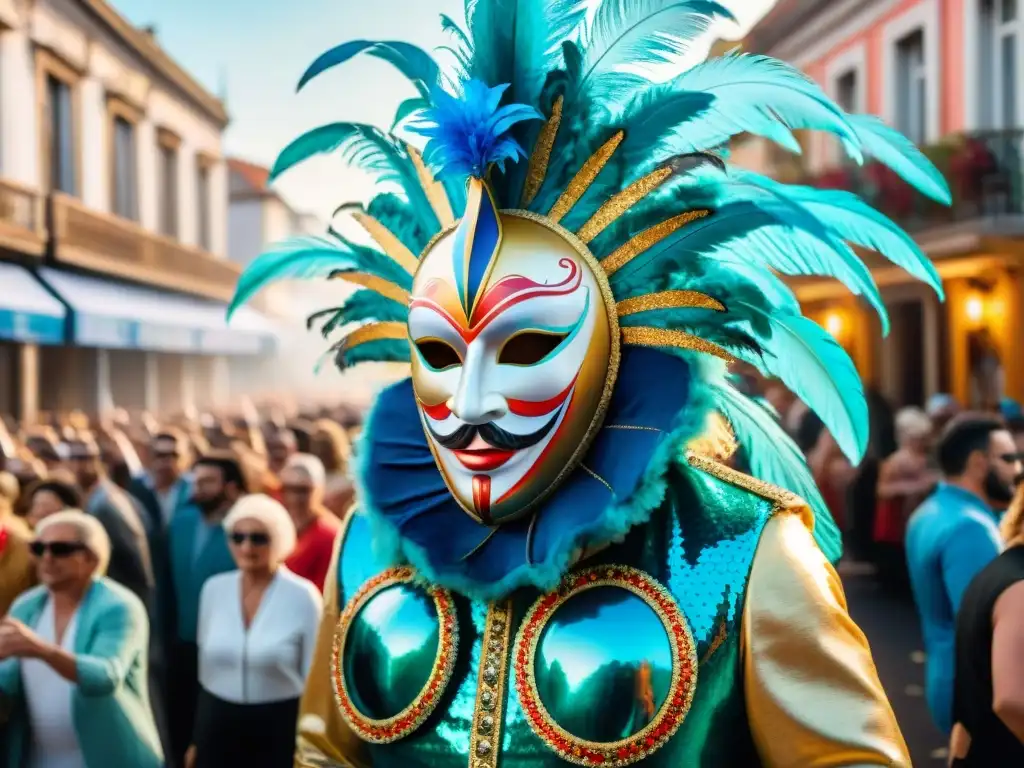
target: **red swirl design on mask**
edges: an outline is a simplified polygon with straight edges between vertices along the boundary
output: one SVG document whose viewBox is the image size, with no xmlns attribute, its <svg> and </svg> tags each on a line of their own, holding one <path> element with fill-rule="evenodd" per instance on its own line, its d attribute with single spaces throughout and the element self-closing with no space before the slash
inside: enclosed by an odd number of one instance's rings
<svg viewBox="0 0 1024 768">
<path fill-rule="evenodd" d="M 582 282 L 583 273 L 578 264 L 567 256 L 558 261 L 559 266 L 569 270 L 569 275 L 559 283 L 544 284 L 520 275 L 509 275 L 496 282 L 481 298 L 474 312 L 469 328 L 463 327 L 441 303 L 449 292 L 447 284 L 437 279 L 430 280 L 423 288 L 421 293 L 410 302 L 410 311 L 416 308 L 430 309 L 442 317 L 459 335 L 466 344 L 470 343 L 492 322 L 503 313 L 527 300 L 535 298 L 567 295 L 578 289 Z"/>
</svg>

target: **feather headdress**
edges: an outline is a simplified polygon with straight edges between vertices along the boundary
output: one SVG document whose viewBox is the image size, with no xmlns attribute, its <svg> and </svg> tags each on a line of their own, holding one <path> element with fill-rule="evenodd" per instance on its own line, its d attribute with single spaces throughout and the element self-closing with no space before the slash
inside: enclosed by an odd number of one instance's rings
<svg viewBox="0 0 1024 768">
<path fill-rule="evenodd" d="M 348 209 L 378 247 L 361 246 L 332 231 L 325 238 L 302 238 L 282 244 L 254 261 L 240 280 L 233 307 L 242 303 L 273 279 L 335 276 L 361 287 L 342 307 L 322 314 L 325 335 L 345 330 L 332 352 L 341 368 L 365 361 L 408 361 L 407 304 L 418 257 L 432 237 L 457 221 L 466 203 L 466 177 L 485 178 L 498 207 L 539 213 L 578 235 L 600 262 L 617 302 L 622 342 L 752 363 L 765 374 L 779 378 L 819 414 L 847 456 L 859 461 L 867 442 L 867 408 L 859 376 L 846 353 L 827 332 L 803 315 L 795 297 L 778 275 L 819 275 L 837 278 L 874 307 L 887 329 L 886 311 L 870 272 L 852 247 L 878 251 L 941 293 L 940 277 L 916 244 L 897 225 L 850 193 L 785 185 L 727 164 L 725 146 L 736 134 L 752 133 L 799 152 L 792 130 L 811 129 L 832 133 L 856 162 L 872 155 L 923 193 L 948 204 L 950 191 L 936 169 L 909 142 L 874 118 L 844 114 L 809 78 L 778 59 L 734 53 L 690 65 L 691 46 L 716 18 L 732 18 L 722 5 L 706 0 L 466 0 L 468 33 L 444 17 L 458 71 L 448 76 L 429 54 L 403 42 L 373 41 L 349 42 L 323 54 L 302 77 L 299 85 L 362 53 L 386 60 L 410 80 L 419 95 L 402 104 L 395 119 L 428 139 L 424 155 L 404 141 L 368 125 L 338 122 L 301 135 L 282 152 L 272 171 L 273 178 L 313 155 L 340 150 L 348 161 L 373 174 L 385 188 L 365 206 Z M 707 380 L 758 476 L 802 495 L 822 514 L 816 535 L 830 557 L 838 553 L 838 536 L 798 451 L 767 411 L 732 388 L 723 375 Z"/>
</svg>

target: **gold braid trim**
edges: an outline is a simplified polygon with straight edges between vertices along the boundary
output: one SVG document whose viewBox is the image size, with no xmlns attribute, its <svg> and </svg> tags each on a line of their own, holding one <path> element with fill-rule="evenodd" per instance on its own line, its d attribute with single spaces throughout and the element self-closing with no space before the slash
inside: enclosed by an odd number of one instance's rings
<svg viewBox="0 0 1024 768">
<path fill-rule="evenodd" d="M 624 131 L 619 131 L 600 148 L 594 155 L 590 157 L 575 176 L 547 215 L 550 220 L 557 223 L 565 216 L 582 197 L 611 158 L 623 140 L 625 135 Z"/>
<path fill-rule="evenodd" d="M 672 290 L 652 293 L 626 299 L 617 303 L 616 308 L 619 318 L 648 311 L 682 308 L 707 309 L 718 311 L 725 311 L 725 306 L 716 299 L 700 292 L 687 290 Z"/>
<path fill-rule="evenodd" d="M 734 362 L 734 357 L 721 347 L 692 334 L 683 331 L 649 327 L 628 327 L 622 329 L 622 343 L 629 345 L 655 347 L 673 347 L 692 350 L 712 355 L 728 362 Z"/>
<path fill-rule="evenodd" d="M 631 207 L 655 190 L 674 173 L 671 168 L 659 168 L 628 186 L 616 194 L 603 204 L 594 214 L 577 232 L 578 237 L 585 243 L 589 243 L 616 220 L 626 213 Z"/>
<path fill-rule="evenodd" d="M 710 215 L 710 210 L 696 210 L 683 213 L 651 227 L 635 236 L 603 259 L 601 265 L 606 275 L 610 276 L 630 262 L 635 257 L 645 252 L 683 227 L 695 220 Z"/>
<path fill-rule="evenodd" d="M 416 170 L 420 184 L 432 208 L 440 223 L 441 229 L 445 229 L 455 223 L 455 216 L 449 199 L 443 185 L 435 179 L 424 163 L 422 156 L 416 148 L 406 143 L 405 147 Z"/>
<path fill-rule="evenodd" d="M 551 116 L 546 122 L 541 130 L 529 161 L 526 180 L 521 198 L 520 207 L 527 208 L 540 190 L 546 177 L 555 141 L 562 117 L 563 97 L 559 96 L 554 103 Z"/>
<path fill-rule="evenodd" d="M 418 265 L 418 261 L 415 255 L 386 227 L 379 221 L 363 211 L 353 211 L 352 216 L 374 240 L 384 253 L 411 275 L 415 275 Z"/>
<path fill-rule="evenodd" d="M 511 623 L 513 618 L 511 601 L 501 600 L 489 605 L 480 652 L 477 690 L 470 744 L 469 768 L 496 768 L 499 763 L 507 695 L 508 672 L 512 653 Z"/>
<path fill-rule="evenodd" d="M 386 298 L 391 299 L 404 305 L 408 304 L 410 300 L 410 293 L 396 284 L 374 275 L 360 272 L 338 272 L 332 277 L 349 283 L 360 286 Z"/>
</svg>

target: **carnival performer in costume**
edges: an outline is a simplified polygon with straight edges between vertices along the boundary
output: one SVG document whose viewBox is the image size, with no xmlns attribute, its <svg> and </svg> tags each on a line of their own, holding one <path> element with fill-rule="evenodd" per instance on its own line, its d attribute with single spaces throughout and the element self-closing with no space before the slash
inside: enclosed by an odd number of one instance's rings
<svg viewBox="0 0 1024 768">
<path fill-rule="evenodd" d="M 725 144 L 741 131 L 761 135 L 797 151 L 792 129 L 819 129 L 833 133 L 854 158 L 876 157 L 932 198 L 949 201 L 947 185 L 913 145 L 872 117 L 846 115 L 803 75 L 778 60 L 734 53 L 690 66 L 689 46 L 725 8 L 703 0 L 469 0 L 466 32 L 444 17 L 454 39 L 452 72 L 405 42 L 354 41 L 322 54 L 300 85 L 361 53 L 388 61 L 408 77 L 420 95 L 402 104 L 397 122 L 427 139 L 425 152 L 372 126 L 343 122 L 311 130 L 283 150 L 272 172 L 275 176 L 313 155 L 338 150 L 386 187 L 366 205 L 344 208 L 375 243 L 372 248 L 336 232 L 286 243 L 259 257 L 241 276 L 235 306 L 275 279 L 330 277 L 360 287 L 340 308 L 317 314 L 341 369 L 366 361 L 409 361 L 412 376 L 382 391 L 367 420 L 356 460 L 357 508 L 339 537 L 315 661 L 302 705 L 296 763 L 301 766 L 527 768 L 567 765 L 693 768 L 911 765 L 862 633 L 849 617 L 837 573 L 840 539 L 799 453 L 766 409 L 736 392 L 727 378 L 727 361 L 743 360 L 780 379 L 819 413 L 848 456 L 858 459 L 867 439 L 867 409 L 856 370 L 840 346 L 802 312 L 778 274 L 836 276 L 885 316 L 879 292 L 850 244 L 879 251 L 940 291 L 937 273 L 906 233 L 850 193 L 788 186 L 728 165 Z M 722 440 L 707 439 L 716 421 L 728 423 L 754 478 L 728 467 Z"/>
</svg>

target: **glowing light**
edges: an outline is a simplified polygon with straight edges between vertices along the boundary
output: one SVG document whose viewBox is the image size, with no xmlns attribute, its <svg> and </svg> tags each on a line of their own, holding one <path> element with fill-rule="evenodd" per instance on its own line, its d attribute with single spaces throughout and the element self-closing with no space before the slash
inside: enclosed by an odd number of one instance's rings
<svg viewBox="0 0 1024 768">
<path fill-rule="evenodd" d="M 842 316 L 837 312 L 830 312 L 825 319 L 825 327 L 829 334 L 837 339 L 843 334 L 844 324 Z"/>
<path fill-rule="evenodd" d="M 969 321 L 975 324 L 979 323 L 983 320 L 984 314 L 984 302 L 980 297 L 974 296 L 966 300 L 965 309 L 966 315 Z"/>
</svg>

